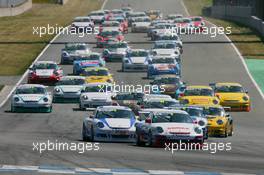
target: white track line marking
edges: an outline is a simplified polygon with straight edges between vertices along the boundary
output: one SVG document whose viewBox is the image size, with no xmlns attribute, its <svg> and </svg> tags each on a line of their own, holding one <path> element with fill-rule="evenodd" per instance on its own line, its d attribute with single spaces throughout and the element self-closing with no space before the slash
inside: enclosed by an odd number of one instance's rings
<svg viewBox="0 0 264 175">
<path fill-rule="evenodd" d="M 243 57 L 241 53 L 235 45 L 234 42 L 233 44 L 231 40 L 226 34 L 224 35 L 225 37 L 230 43 L 233 48 L 236 52 L 240 59 L 247 73 L 257 90 L 261 96 L 264 101 L 264 95 L 261 89 L 257 83 L 256 82 L 249 70 Z M 181 2 L 185 11 L 188 16 L 190 16 L 190 14 L 183 1 L 184 0 L 181 0 Z M 207 21 L 207 22 L 215 27 L 217 27 L 216 25 L 209 21 Z"/>
</svg>

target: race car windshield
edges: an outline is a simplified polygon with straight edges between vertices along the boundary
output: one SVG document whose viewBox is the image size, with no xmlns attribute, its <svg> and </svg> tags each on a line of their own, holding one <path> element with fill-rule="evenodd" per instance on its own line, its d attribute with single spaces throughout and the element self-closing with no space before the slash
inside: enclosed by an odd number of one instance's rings
<svg viewBox="0 0 264 175">
<path fill-rule="evenodd" d="M 79 19 L 75 19 L 74 22 L 90 22 L 92 21 L 88 18 L 77 18 Z"/>
<path fill-rule="evenodd" d="M 111 44 L 110 43 L 109 48 L 115 48 L 113 49 L 118 48 L 127 48 L 127 44 L 125 43 L 119 43 L 115 44 Z"/>
<path fill-rule="evenodd" d="M 133 51 L 135 52 L 131 52 L 129 55 L 132 57 L 144 57 L 148 56 L 148 52 L 142 51 Z"/>
<path fill-rule="evenodd" d="M 169 64 L 173 64 L 174 63 L 174 59 L 172 58 L 160 58 L 158 59 L 153 59 L 152 62 L 154 64 L 160 64 L 164 63 Z"/>
<path fill-rule="evenodd" d="M 73 51 L 76 50 L 86 50 L 87 48 L 87 46 L 81 45 L 66 45 L 66 49 L 69 50 Z"/>
<path fill-rule="evenodd" d="M 91 13 L 90 16 L 104 16 L 104 13 Z"/>
<path fill-rule="evenodd" d="M 203 110 L 194 108 L 186 108 L 185 111 L 191 116 L 199 117 L 203 117 Z"/>
<path fill-rule="evenodd" d="M 134 22 L 150 22 L 150 19 L 148 18 L 138 18 L 134 19 Z"/>
<path fill-rule="evenodd" d="M 85 84 L 85 80 L 83 79 L 67 79 L 65 80 L 61 80 L 57 83 L 55 84 L 58 85 L 81 85 Z"/>
<path fill-rule="evenodd" d="M 224 116 L 225 113 L 223 109 L 214 107 L 210 107 L 210 108 L 204 110 L 204 114 L 206 115 L 217 116 Z"/>
<path fill-rule="evenodd" d="M 16 90 L 16 94 L 44 94 L 46 93 L 46 89 L 41 87 L 31 87 L 27 88 L 20 88 Z"/>
<path fill-rule="evenodd" d="M 187 96 L 213 96 L 213 91 L 210 89 L 186 89 L 184 95 Z"/>
<path fill-rule="evenodd" d="M 95 86 L 87 86 L 81 91 L 84 92 L 111 92 L 112 88 L 111 86 L 105 85 L 99 85 Z"/>
<path fill-rule="evenodd" d="M 154 115 L 152 119 L 152 123 L 193 123 L 193 121 L 188 114 L 176 113 L 159 113 L 155 115 Z"/>
<path fill-rule="evenodd" d="M 135 100 L 135 98 L 133 94 L 125 94 L 121 95 L 122 94 L 116 96 L 117 101 L 118 100 Z"/>
<path fill-rule="evenodd" d="M 105 32 L 102 32 L 100 35 L 104 37 L 109 36 L 116 36 L 120 34 L 118 31 L 109 31 Z"/>
<path fill-rule="evenodd" d="M 162 101 L 158 102 L 154 101 L 156 102 L 148 102 L 147 105 L 149 108 L 161 108 L 175 106 L 179 105 L 179 103 L 175 101 Z"/>
<path fill-rule="evenodd" d="M 177 23 L 190 23 L 191 21 L 192 20 L 188 19 L 178 18 L 180 19 L 175 19 L 174 22 Z"/>
<path fill-rule="evenodd" d="M 154 49 L 173 49 L 177 46 L 176 45 L 171 43 L 172 44 L 155 44 Z"/>
<path fill-rule="evenodd" d="M 106 111 L 99 111 L 96 116 L 96 118 L 100 119 L 105 118 L 126 118 L 128 119 L 135 118 L 135 116 L 133 112 L 128 110 L 116 109 L 112 110 Z"/>
<path fill-rule="evenodd" d="M 198 17 L 194 18 L 192 18 L 192 21 L 196 21 L 197 22 L 202 21 L 202 18 Z"/>
<path fill-rule="evenodd" d="M 154 80 L 153 84 L 178 84 L 179 82 L 179 78 L 160 78 L 162 79 Z"/>
<path fill-rule="evenodd" d="M 175 36 L 169 35 L 167 36 L 161 36 L 160 39 L 163 40 L 178 40 L 178 36 Z"/>
<path fill-rule="evenodd" d="M 85 71 L 82 73 L 86 76 L 108 76 L 108 74 L 109 74 L 107 70 L 88 70 L 90 71 Z"/>
<path fill-rule="evenodd" d="M 110 23 L 103 23 L 103 25 L 101 26 L 106 27 L 119 27 L 119 23 L 117 22 L 114 22 Z"/>
<path fill-rule="evenodd" d="M 239 86 L 219 86 L 221 87 L 216 87 L 215 90 L 216 93 L 241 93 L 243 92 L 243 88 Z"/>
<path fill-rule="evenodd" d="M 56 69 L 54 70 L 58 69 L 58 66 L 56 64 L 46 63 L 39 63 L 41 64 L 37 64 L 33 66 L 33 69 Z"/>
</svg>

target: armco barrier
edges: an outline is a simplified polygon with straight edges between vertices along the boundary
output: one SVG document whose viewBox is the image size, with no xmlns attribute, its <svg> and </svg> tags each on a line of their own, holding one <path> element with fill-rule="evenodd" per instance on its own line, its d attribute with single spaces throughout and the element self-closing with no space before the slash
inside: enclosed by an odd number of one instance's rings
<svg viewBox="0 0 264 175">
<path fill-rule="evenodd" d="M 18 6 L 9 7 L 5 8 L 0 8 L 0 17 L 7 16 L 15 16 L 23 13 L 28 10 L 32 8 L 32 0 L 28 0 L 22 4 Z"/>
<path fill-rule="evenodd" d="M 260 19 L 258 17 L 254 16 L 251 15 L 252 9 L 251 7 L 233 6 L 212 6 L 211 9 L 211 16 L 216 18 L 225 19 L 243 24 L 250 27 L 254 29 L 260 33 L 263 38 L 264 36 L 264 22 Z"/>
</svg>

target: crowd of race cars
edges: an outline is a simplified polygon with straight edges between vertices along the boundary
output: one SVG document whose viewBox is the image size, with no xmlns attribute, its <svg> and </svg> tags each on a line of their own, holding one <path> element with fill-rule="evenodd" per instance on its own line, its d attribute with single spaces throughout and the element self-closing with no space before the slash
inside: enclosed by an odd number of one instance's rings
<svg viewBox="0 0 264 175">
<path fill-rule="evenodd" d="M 161 12 L 157 10 L 152 10 L 145 12 L 137 12 L 128 6 L 121 9 L 107 10 L 91 12 L 88 16 L 75 18 L 71 27 L 84 29 L 89 27 L 93 28 L 98 27 L 98 33 L 95 37 L 97 47 L 102 48 L 102 53 L 93 52 L 90 46 L 84 43 L 67 43 L 61 52 L 61 64 L 73 64 L 73 75 L 64 75 L 61 67 L 55 61 L 38 61 L 29 68 L 28 79 L 28 84 L 23 84 L 18 86 L 12 96 L 11 112 L 52 112 L 52 103 L 58 103 L 73 102 L 78 103 L 81 110 L 94 109 L 93 115 L 84 118 L 82 129 L 82 136 L 84 141 L 110 141 L 135 142 L 139 145 L 163 145 L 167 142 L 176 142 L 180 140 L 186 142 L 193 142 L 201 144 L 211 136 L 220 136 L 227 137 L 233 135 L 234 124 L 231 115 L 226 111 L 250 111 L 250 98 L 247 92 L 239 83 L 229 82 L 210 83 L 209 85 L 188 85 L 181 79 L 182 65 L 183 43 L 180 35 L 173 33 L 169 29 L 176 28 L 182 30 L 187 28 L 191 30 L 201 30 L 206 22 L 200 17 L 184 17 L 179 14 L 170 14 L 164 18 Z M 113 87 L 115 81 L 107 66 L 107 62 L 116 62 L 122 62 L 122 71 L 146 71 L 146 76 L 150 81 L 150 86 L 157 87 L 148 92 L 116 92 Z M 124 36 L 128 31 L 145 33 L 154 43 L 150 50 L 140 49 L 131 49 Z M 47 85 L 55 85 L 52 94 L 47 89 Z"/>
</svg>

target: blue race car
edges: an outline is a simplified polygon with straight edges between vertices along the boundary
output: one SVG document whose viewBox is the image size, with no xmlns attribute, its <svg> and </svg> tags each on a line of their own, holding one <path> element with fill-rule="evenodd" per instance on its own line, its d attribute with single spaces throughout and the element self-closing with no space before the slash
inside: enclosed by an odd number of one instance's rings
<svg viewBox="0 0 264 175">
<path fill-rule="evenodd" d="M 147 73 L 147 78 L 153 78 L 158 75 L 169 74 L 177 75 L 180 76 L 181 74 L 180 64 L 177 61 L 174 57 L 168 57 L 170 56 L 165 57 L 161 56 L 155 56 L 154 58 L 153 56 L 149 62 Z"/>
</svg>

